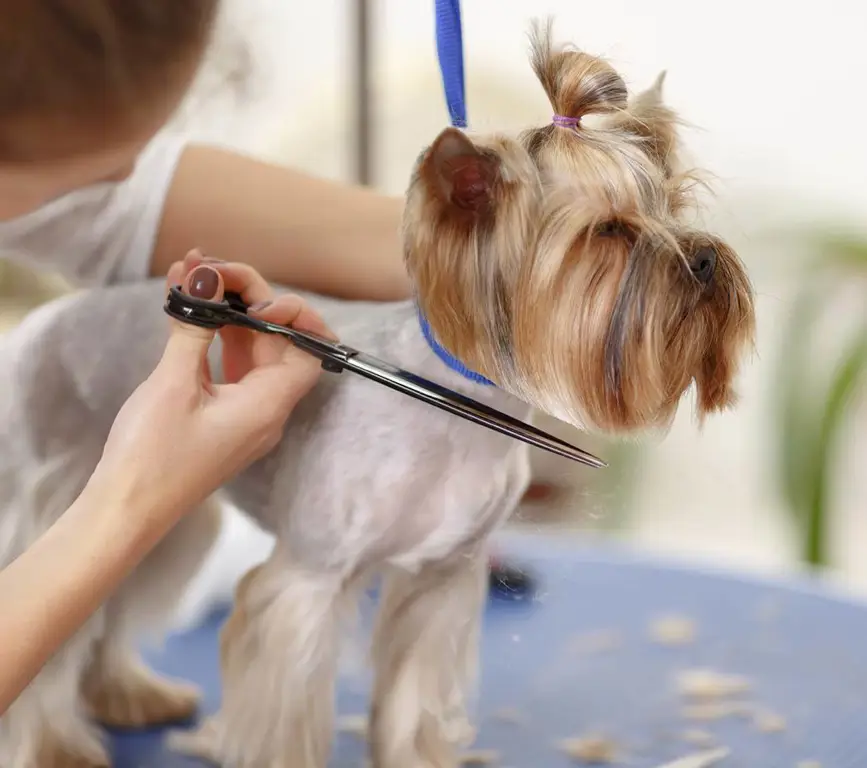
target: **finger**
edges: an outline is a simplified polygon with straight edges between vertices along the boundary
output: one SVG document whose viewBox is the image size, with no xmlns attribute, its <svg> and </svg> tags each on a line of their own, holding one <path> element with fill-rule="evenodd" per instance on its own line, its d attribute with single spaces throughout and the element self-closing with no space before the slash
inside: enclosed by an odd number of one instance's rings
<svg viewBox="0 0 867 768">
<path fill-rule="evenodd" d="M 225 289 L 223 277 L 217 269 L 207 265 L 199 265 L 185 277 L 180 290 L 193 297 L 218 302 L 222 300 Z"/>
<path fill-rule="evenodd" d="M 171 332 L 160 365 L 169 367 L 173 374 L 193 373 L 200 374 L 203 370 L 206 363 L 208 349 L 215 336 L 215 331 L 171 319 Z M 222 300 L 224 291 L 222 278 L 219 272 L 208 266 L 202 265 L 188 274 L 182 285 L 182 290 L 189 295 L 207 300 L 218 301 Z"/>
<path fill-rule="evenodd" d="M 308 332 L 337 342 L 337 337 L 325 323 L 321 316 L 306 302 L 299 296 L 292 294 L 285 294 L 268 303 L 250 308 L 250 314 L 272 323 L 291 327 L 298 330 Z"/>
<path fill-rule="evenodd" d="M 236 262 L 220 262 L 216 260 L 206 259 L 205 263 L 219 271 L 224 281 L 225 290 L 238 293 L 247 305 L 253 305 L 274 299 L 274 293 L 262 275 L 251 266 Z"/>
<path fill-rule="evenodd" d="M 194 249 L 185 256 L 183 263 L 185 275 L 199 266 L 206 265 L 216 269 L 222 275 L 226 292 L 234 292 L 240 294 L 245 303 L 252 305 L 273 299 L 273 292 L 267 282 L 254 267 L 238 262 L 228 262 L 206 256 L 200 249 Z"/>
<path fill-rule="evenodd" d="M 184 270 L 184 276 L 203 263 L 212 261 L 207 258 L 201 248 L 194 248 L 187 252 L 183 260 Z"/>
<path fill-rule="evenodd" d="M 166 288 L 167 292 L 173 287 L 181 284 L 186 274 L 182 261 L 177 261 L 172 264 L 167 272 L 166 281 Z"/>
<path fill-rule="evenodd" d="M 211 394 L 215 391 L 214 389 L 213 378 L 210 363 L 206 354 L 203 360 L 201 369 L 202 383 L 205 389 Z"/>
<path fill-rule="evenodd" d="M 194 248 L 187 252 L 184 258 L 173 263 L 167 272 L 166 285 L 167 291 L 173 287 L 182 285 L 185 279 L 190 272 L 202 263 L 207 261 L 207 260 L 200 248 Z"/>
<path fill-rule="evenodd" d="M 286 341 L 275 336 L 267 336 L 244 329 L 226 327 L 220 332 L 223 343 L 222 357 L 224 378 L 227 383 L 235 383 L 241 379 L 257 364 L 267 364 L 279 361 L 287 345 Z M 225 290 L 239 293 L 244 301 L 249 305 L 266 304 L 273 296 L 273 292 L 265 279 L 253 268 L 247 265 L 233 262 L 223 262 L 206 257 L 203 263 L 213 267 L 219 271 L 223 279 Z"/>
<path fill-rule="evenodd" d="M 265 304 L 251 307 L 249 311 L 252 316 L 266 320 L 277 325 L 291 327 L 337 341 L 335 336 L 316 313 L 299 296 L 287 294 Z M 281 362 L 293 347 L 291 341 L 280 335 L 264 334 L 253 334 L 250 350 L 252 354 L 249 368 L 257 366 L 270 365 Z"/>
<path fill-rule="evenodd" d="M 255 341 L 254 332 L 247 329 L 229 326 L 225 326 L 218 331 L 222 342 L 222 366 L 223 380 L 229 384 L 238 382 L 254 365 L 253 345 Z M 275 356 L 279 358 L 279 353 Z"/>
<path fill-rule="evenodd" d="M 178 286 L 182 285 L 187 275 L 204 262 L 206 259 L 200 248 L 194 248 L 187 252 L 183 259 L 173 263 L 167 273 L 167 281 L 170 287 Z"/>
</svg>

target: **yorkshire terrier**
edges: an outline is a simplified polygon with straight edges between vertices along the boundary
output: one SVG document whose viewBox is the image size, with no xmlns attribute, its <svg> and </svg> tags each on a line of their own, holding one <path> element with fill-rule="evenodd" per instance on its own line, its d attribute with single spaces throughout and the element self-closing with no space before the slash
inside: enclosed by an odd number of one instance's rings
<svg viewBox="0 0 867 768">
<path fill-rule="evenodd" d="M 574 49 L 552 47 L 550 29 L 540 28 L 532 38 L 532 65 L 556 112 L 551 122 L 516 136 L 473 136 L 449 127 L 420 155 L 408 189 L 403 226 L 406 262 L 418 295 L 412 302 L 376 305 L 310 299 L 343 341 L 525 419 L 535 407 L 583 429 L 623 435 L 669 424 L 682 397 L 694 385 L 699 416 L 732 406 L 737 365 L 754 334 L 753 292 L 741 261 L 721 238 L 687 225 L 684 214 L 694 200 L 692 176 L 679 168 L 676 115 L 661 102 L 661 82 L 629 101 L 623 78 L 605 61 Z M 454 768 L 468 732 L 466 703 L 473 679 L 487 575 L 484 541 L 514 510 L 529 480 L 526 446 L 347 373 L 326 376 L 293 414 L 281 445 L 223 489 L 231 500 L 277 538 L 272 555 L 243 578 L 221 637 L 222 708 L 198 730 L 173 734 L 173 745 L 233 768 L 326 768 L 332 736 L 335 678 L 341 640 L 360 592 L 373 577 L 383 577 L 371 653 L 374 677 L 368 732 L 374 768 Z M 0 555 L 6 564 L 67 508 L 97 463 L 103 441 L 119 407 L 158 360 L 165 338 L 162 284 L 123 286 L 67 297 L 33 313 L 6 343 L 6 389 L 14 394 L 3 417 L 5 510 L 0 521 Z M 21 768 L 107 765 L 107 757 L 87 718 L 118 725 L 146 725 L 190 716 L 195 707 L 194 691 L 149 673 L 130 650 L 129 633 L 165 614 L 217 534 L 217 518 L 210 503 L 166 539 L 126 584 L 46 668 L 0 722 L 0 763 Z"/>
</svg>

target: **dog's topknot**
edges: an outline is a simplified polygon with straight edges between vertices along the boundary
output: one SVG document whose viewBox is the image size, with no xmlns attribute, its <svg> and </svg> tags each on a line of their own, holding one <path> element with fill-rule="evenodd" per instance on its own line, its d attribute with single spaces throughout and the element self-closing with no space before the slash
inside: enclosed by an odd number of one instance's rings
<svg viewBox="0 0 867 768">
<path fill-rule="evenodd" d="M 566 46 L 555 47 L 553 43 L 553 26 L 550 20 L 543 25 L 539 23 L 534 24 L 530 37 L 532 66 L 558 116 L 579 120 L 586 115 L 618 112 L 626 108 L 628 95 L 625 83 L 615 70 L 604 60 Z"/>
</svg>

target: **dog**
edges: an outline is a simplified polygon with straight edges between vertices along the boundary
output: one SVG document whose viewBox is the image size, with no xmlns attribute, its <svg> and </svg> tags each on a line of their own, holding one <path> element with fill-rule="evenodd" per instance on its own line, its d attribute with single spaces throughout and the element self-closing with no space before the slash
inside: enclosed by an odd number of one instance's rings
<svg viewBox="0 0 867 768">
<path fill-rule="evenodd" d="M 583 429 L 625 435 L 668 426 L 684 394 L 693 389 L 700 418 L 734 405 L 738 365 L 753 341 L 755 321 L 751 283 L 737 255 L 723 240 L 686 222 L 695 199 L 693 176 L 681 168 L 676 115 L 662 102 L 662 80 L 630 100 L 622 77 L 603 59 L 553 43 L 550 25 L 532 34 L 532 65 L 555 110 L 552 122 L 514 136 L 476 136 L 448 127 L 419 156 L 408 188 L 402 229 L 406 264 L 417 294 L 413 301 L 375 305 L 309 298 L 342 341 L 524 419 L 536 408 Z M 198 729 L 172 735 L 173 747 L 234 768 L 326 768 L 332 736 L 335 674 L 342 637 L 353 616 L 359 594 L 374 577 L 382 579 L 370 654 L 374 677 L 369 723 L 370 755 L 374 768 L 453 768 L 470 732 L 466 705 L 473 685 L 486 577 L 485 540 L 512 512 L 529 482 L 527 446 L 346 373 L 326 375 L 292 415 L 280 445 L 222 489 L 228 499 L 276 537 L 272 554 L 243 577 L 221 636 L 222 707 Z M 95 467 L 114 415 L 157 362 L 165 341 L 164 285 L 156 282 L 77 293 L 35 311 L 5 343 L 5 391 L 0 557 L 7 564 L 69 506 Z M 214 499 L 209 501 L 163 541 L 121 589 L 55 657 L 0 721 L 0 761 L 5 766 L 101 766 L 109 763 L 91 720 L 135 727 L 187 718 L 197 707 L 194 689 L 150 673 L 130 649 L 135 632 L 156 626 L 203 558 L 219 529 Z M 212 362 L 218 378 L 219 348 L 215 343 Z"/>
</svg>

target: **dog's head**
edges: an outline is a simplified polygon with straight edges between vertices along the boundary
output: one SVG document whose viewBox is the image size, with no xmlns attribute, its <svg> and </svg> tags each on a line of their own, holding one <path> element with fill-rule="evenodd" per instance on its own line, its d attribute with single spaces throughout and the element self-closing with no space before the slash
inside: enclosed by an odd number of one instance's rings
<svg viewBox="0 0 867 768">
<path fill-rule="evenodd" d="M 551 47 L 550 27 L 534 31 L 532 65 L 556 112 L 553 122 L 513 138 L 497 135 L 471 137 L 456 129 L 446 129 L 420 156 L 408 191 L 404 222 L 405 254 L 421 308 L 442 345 L 469 366 L 533 405 L 576 426 L 607 431 L 625 431 L 668 424 L 682 395 L 695 382 L 700 416 L 727 407 L 734 401 L 733 382 L 741 355 L 754 337 L 754 311 L 751 285 L 739 257 L 720 238 L 686 225 L 684 214 L 692 200 L 692 176 L 679 171 L 676 115 L 661 102 L 661 77 L 652 88 L 630 100 L 623 80 L 607 62 L 576 50 Z"/>
</svg>

